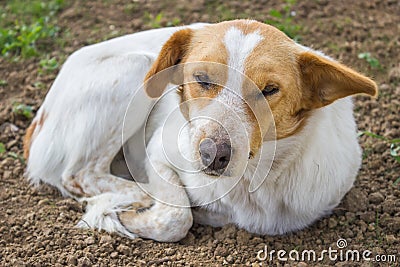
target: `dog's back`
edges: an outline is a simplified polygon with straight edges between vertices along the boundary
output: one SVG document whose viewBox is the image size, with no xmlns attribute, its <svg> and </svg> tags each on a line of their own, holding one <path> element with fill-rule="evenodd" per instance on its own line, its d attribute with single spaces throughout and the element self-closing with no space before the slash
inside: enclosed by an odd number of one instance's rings
<svg viewBox="0 0 400 267">
<path fill-rule="evenodd" d="M 111 131 L 118 132 L 122 137 L 122 127 L 125 112 L 133 96 L 138 92 L 137 104 L 143 113 L 137 114 L 132 122 L 130 135 L 143 125 L 147 113 L 152 103 L 150 99 L 143 94 L 141 88 L 145 75 L 158 54 L 164 42 L 181 27 L 171 27 L 132 34 L 82 48 L 71 55 L 64 64 L 60 72 L 27 131 L 24 141 L 24 155 L 28 162 L 27 175 L 32 183 L 36 184 L 41 180 L 57 187 L 64 193 L 60 178 L 73 174 L 87 163 L 87 159 L 94 153 L 98 153 L 100 147 L 105 147 L 110 138 L 106 133 Z M 204 24 L 199 23 L 189 26 L 195 28 L 200 27 Z M 110 105 L 115 106 L 112 112 L 106 107 Z"/>
</svg>

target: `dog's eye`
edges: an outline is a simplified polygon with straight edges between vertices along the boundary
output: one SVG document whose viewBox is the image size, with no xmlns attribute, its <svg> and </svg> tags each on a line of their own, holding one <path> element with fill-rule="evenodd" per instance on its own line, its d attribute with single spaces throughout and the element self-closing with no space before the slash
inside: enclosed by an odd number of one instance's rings
<svg viewBox="0 0 400 267">
<path fill-rule="evenodd" d="M 278 91 L 279 93 L 279 87 L 277 85 L 273 84 L 268 84 L 262 91 L 263 96 L 270 96 L 276 94 Z"/>
<path fill-rule="evenodd" d="M 207 74 L 202 73 L 200 74 L 194 74 L 194 77 L 196 81 L 202 88 L 207 89 L 211 89 L 209 88 L 213 85 L 212 84 Z"/>
</svg>

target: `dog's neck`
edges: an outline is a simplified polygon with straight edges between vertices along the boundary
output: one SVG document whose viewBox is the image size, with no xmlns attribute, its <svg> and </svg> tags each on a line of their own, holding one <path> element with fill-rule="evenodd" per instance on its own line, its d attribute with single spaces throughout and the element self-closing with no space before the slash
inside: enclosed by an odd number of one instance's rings
<svg viewBox="0 0 400 267">
<path fill-rule="evenodd" d="M 307 154 L 313 154 L 308 152 L 320 148 L 324 151 L 329 151 L 329 146 L 335 144 L 329 144 L 329 137 L 329 133 L 326 135 L 328 139 L 321 137 L 317 132 L 324 128 L 327 132 L 333 127 L 340 127 L 340 125 L 335 125 L 337 122 L 329 120 L 331 112 L 336 112 L 342 105 L 346 105 L 352 100 L 348 99 L 344 99 L 336 102 L 326 107 L 314 110 L 307 120 L 305 125 L 302 130 L 295 135 L 274 141 L 268 141 L 263 143 L 260 153 L 254 158 L 249 161 L 248 167 L 245 173 L 244 178 L 251 181 L 250 187 L 250 191 L 253 191 L 263 183 L 271 184 L 276 182 L 282 175 L 285 176 L 286 172 L 302 161 L 302 157 Z M 320 157 L 320 154 L 314 154 L 314 157 Z M 312 162 L 309 164 L 318 164 Z M 315 162 L 319 161 L 316 158 Z"/>
</svg>

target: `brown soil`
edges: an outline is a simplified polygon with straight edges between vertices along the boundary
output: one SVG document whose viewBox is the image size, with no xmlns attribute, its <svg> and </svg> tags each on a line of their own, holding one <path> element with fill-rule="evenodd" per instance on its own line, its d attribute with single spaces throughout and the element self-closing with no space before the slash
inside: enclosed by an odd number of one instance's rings
<svg viewBox="0 0 400 267">
<path fill-rule="evenodd" d="M 252 266 L 267 265 L 349 265 L 376 266 L 378 262 L 346 262 L 325 260 L 317 263 L 310 261 L 303 262 L 259 261 L 256 253 L 267 245 L 270 250 L 312 249 L 319 252 L 330 247 L 337 250 L 336 241 L 340 238 L 347 239 L 348 249 L 371 250 L 373 254 L 397 255 L 397 263 L 380 263 L 383 265 L 399 266 L 400 257 L 400 183 L 395 184 L 400 172 L 400 165 L 390 154 L 389 143 L 364 136 L 359 139 L 364 149 L 364 158 L 362 167 L 354 187 L 331 216 L 320 220 L 306 230 L 283 236 L 257 236 L 231 226 L 216 228 L 195 225 L 185 239 L 178 243 L 168 244 L 139 239 L 132 240 L 103 232 L 78 229 L 74 227 L 82 213 L 81 205 L 70 199 L 63 199 L 55 189 L 45 186 L 37 189 L 31 188 L 23 176 L 24 163 L 3 154 L 0 159 L 0 266 L 58 266 L 67 265 L 90 266 L 125 265 L 129 266 L 146 265 L 201 265 L 205 266 L 231 264 Z M 301 43 L 323 51 L 345 63 L 375 78 L 381 90 L 378 100 L 360 96 L 355 98 L 355 115 L 360 129 L 371 131 L 389 138 L 400 138 L 399 112 L 400 108 L 400 4 L 397 0 L 345 1 L 300 1 L 291 8 L 297 12 L 292 23 L 302 26 Z M 203 0 L 189 1 L 134 1 L 109 0 L 105 1 L 72 1 L 59 13 L 58 24 L 62 30 L 61 38 L 48 47 L 49 55 L 62 59 L 79 47 L 115 36 L 147 29 L 153 26 L 145 12 L 155 15 L 162 11 L 161 27 L 178 18 L 185 24 L 197 21 L 209 21 L 214 22 L 231 18 L 252 18 L 264 21 L 270 9 L 282 9 L 284 4 L 278 0 L 249 2 L 233 1 L 226 3 Z M 7 150 L 22 155 L 22 138 L 29 121 L 11 112 L 12 103 L 16 101 L 39 107 L 56 74 L 38 74 L 39 58 L 13 62 L 0 58 L 0 78 L 7 80 L 7 84 L 0 87 L 0 142 L 6 144 Z M 356 57 L 360 52 L 369 52 L 381 62 L 382 70 L 372 69 L 367 62 Z M 44 89 L 37 88 L 37 82 L 44 84 Z"/>
</svg>

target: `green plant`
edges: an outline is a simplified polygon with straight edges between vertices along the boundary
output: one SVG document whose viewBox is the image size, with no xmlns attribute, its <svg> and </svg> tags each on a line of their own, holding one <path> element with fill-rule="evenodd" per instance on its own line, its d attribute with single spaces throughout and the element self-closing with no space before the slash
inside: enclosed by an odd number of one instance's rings
<svg viewBox="0 0 400 267">
<path fill-rule="evenodd" d="M 5 146 L 4 144 L 0 142 L 0 155 L 4 153 L 6 151 Z"/>
<path fill-rule="evenodd" d="M 379 244 L 382 244 L 383 240 L 383 237 L 381 233 L 381 228 L 379 222 L 379 213 L 380 212 L 376 211 L 375 220 L 375 231 L 376 237 L 378 241 Z"/>
<path fill-rule="evenodd" d="M 6 4 L 2 7 L 0 7 L 0 13 L 7 14 L 9 19 L 5 20 L 2 24 L 12 24 L 16 18 L 24 17 L 24 23 L 29 24 L 33 23 L 37 20 L 42 17 L 53 17 L 63 8 L 65 4 L 65 0 L 32 0 L 28 1 L 24 0 L 8 0 Z M 7 26 L 5 25 L 0 25 L 1 26 Z"/>
<path fill-rule="evenodd" d="M 37 89 L 42 89 L 46 88 L 46 85 L 40 81 L 37 81 L 33 83 L 33 87 Z"/>
<path fill-rule="evenodd" d="M 8 151 L 7 156 L 12 158 L 17 159 L 22 163 L 25 163 L 25 159 L 20 155 L 14 152 L 9 152 Z"/>
<path fill-rule="evenodd" d="M 58 69 L 59 68 L 59 64 L 56 58 L 52 57 L 53 58 L 49 58 L 48 56 L 45 58 L 40 60 L 39 64 L 40 66 L 39 72 L 40 74 L 45 73 L 49 73 L 54 71 Z"/>
<path fill-rule="evenodd" d="M 363 52 L 365 53 L 359 53 L 358 56 L 359 59 L 363 59 L 369 64 L 372 69 L 382 69 L 382 67 L 378 59 L 375 58 L 371 56 L 371 53 L 367 52 Z"/>
<path fill-rule="evenodd" d="M 2 56 L 8 56 L 12 54 L 17 56 L 28 57 L 34 56 L 38 54 L 37 44 L 39 40 L 54 37 L 58 31 L 58 27 L 48 24 L 48 18 L 42 18 L 38 20 L 38 21 L 31 25 L 20 24 L 17 20 L 13 28 L 5 29 L 0 29 L 0 47 L 2 47 L 1 52 Z"/>
<path fill-rule="evenodd" d="M 178 18 L 176 17 L 172 19 L 172 21 L 167 22 L 167 25 L 165 25 L 169 27 L 173 26 L 177 26 L 181 24 L 181 20 Z"/>
<path fill-rule="evenodd" d="M 400 163 L 400 138 L 393 139 L 389 139 L 383 136 L 367 131 L 361 131 L 357 134 L 360 136 L 365 135 L 374 138 L 379 139 L 389 144 L 390 144 L 390 155 L 394 157 L 395 160 L 399 163 Z"/>
<path fill-rule="evenodd" d="M 217 13 L 221 20 L 232 20 L 238 17 L 225 5 L 222 4 L 217 6 L 210 11 L 213 13 Z"/>
<path fill-rule="evenodd" d="M 0 142 L 0 156 L 5 155 L 3 156 L 9 157 L 20 160 L 23 164 L 25 162 L 24 158 L 20 155 L 14 152 L 10 152 L 6 153 L 7 152 L 4 144 Z"/>
<path fill-rule="evenodd" d="M 18 57 L 29 57 L 38 55 L 40 50 L 45 47 L 45 42 L 56 35 L 60 29 L 54 24 L 55 19 L 55 15 L 62 7 L 64 3 L 64 0 L 50 0 L 46 1 L 34 0 L 29 1 L 19 0 L 9 0 L 5 6 L 0 7 L 0 55 L 5 56 L 12 56 L 18 59 Z"/>
<path fill-rule="evenodd" d="M 0 79 L 0 86 L 6 86 L 8 83 L 5 79 Z"/>
<path fill-rule="evenodd" d="M 211 18 L 215 18 L 211 20 L 213 20 L 217 19 L 219 21 L 227 21 L 237 19 L 247 19 L 250 17 L 256 15 L 254 14 L 248 14 L 249 10 L 245 9 L 240 10 L 240 9 L 233 8 L 228 2 L 212 0 L 206 0 L 204 4 L 206 9 L 205 11 Z M 181 8 L 179 11 L 182 17 L 184 15 L 185 9 Z"/>
<path fill-rule="evenodd" d="M 16 102 L 15 102 L 12 107 L 12 112 L 17 115 L 21 115 L 29 119 L 33 118 L 33 107 L 28 105 Z"/>
<path fill-rule="evenodd" d="M 155 16 L 152 14 L 146 11 L 144 14 L 144 20 L 145 20 L 147 25 L 148 25 L 152 28 L 158 28 L 162 27 L 161 21 L 163 17 L 163 13 L 161 12 L 159 13 Z"/>
<path fill-rule="evenodd" d="M 131 2 L 133 3 L 126 4 L 124 8 L 124 13 L 129 14 L 133 12 L 139 8 L 140 8 L 139 3 L 137 2 Z"/>
<path fill-rule="evenodd" d="M 393 156 L 396 160 L 396 161 L 400 163 L 400 155 L 399 150 L 400 152 L 400 146 L 399 142 L 395 143 L 391 143 L 390 146 L 390 152 L 391 156 Z"/>
<path fill-rule="evenodd" d="M 390 154 L 399 164 L 400 162 L 400 138 L 390 139 L 387 138 L 383 136 L 367 131 L 360 131 L 358 134 L 358 136 L 362 136 L 364 135 L 381 140 L 389 144 L 390 144 Z M 394 183 L 393 185 L 398 185 L 396 184 L 400 183 L 400 176 Z"/>
<path fill-rule="evenodd" d="M 273 18 L 272 19 L 268 19 L 264 22 L 276 27 L 290 37 L 296 41 L 300 41 L 300 37 L 298 34 L 301 29 L 301 27 L 300 26 L 293 23 L 293 17 L 295 16 L 295 12 L 291 10 L 293 6 L 296 2 L 296 0 L 287 0 L 284 2 L 286 2 L 283 8 L 283 11 L 278 11 L 280 10 L 273 9 L 269 11 L 269 15 Z"/>
</svg>

